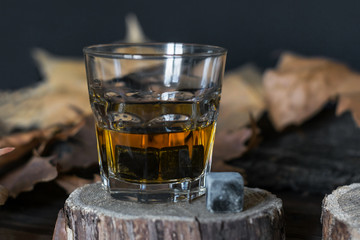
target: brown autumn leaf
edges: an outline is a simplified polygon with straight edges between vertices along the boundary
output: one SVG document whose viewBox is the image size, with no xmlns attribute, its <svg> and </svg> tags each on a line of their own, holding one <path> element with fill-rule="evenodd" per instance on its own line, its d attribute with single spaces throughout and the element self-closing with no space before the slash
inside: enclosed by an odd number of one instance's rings
<svg viewBox="0 0 360 240">
<path fill-rule="evenodd" d="M 8 191 L 4 186 L 0 185 L 0 206 L 5 204 L 6 201 L 8 197 Z M 8 153 L 12 152 L 15 148 L 13 147 L 6 147 L 4 148 L 0 148 L 0 157 Z"/>
<path fill-rule="evenodd" d="M 123 42 L 132 43 L 138 43 L 147 42 L 151 40 L 145 35 L 140 23 L 136 15 L 132 13 L 130 13 L 125 16 L 126 28 L 126 33 Z"/>
<path fill-rule="evenodd" d="M 49 162 L 54 158 L 53 156 L 45 157 L 33 156 L 27 163 L 14 171 L 9 173 L 1 178 L 0 179 L 0 185 L 4 186 L 9 192 L 9 196 L 14 198 L 20 193 L 26 191 L 31 191 L 36 183 L 43 182 L 51 181 L 57 177 L 57 172 L 56 167 Z"/>
<path fill-rule="evenodd" d="M 218 172 L 239 172 L 245 176 L 245 170 L 241 168 L 229 165 L 227 161 L 235 158 L 240 156 L 254 147 L 258 145 L 259 139 L 257 136 L 259 132 L 255 119 L 250 115 L 251 124 L 250 125 L 251 128 L 245 128 L 234 130 L 236 131 L 228 132 L 223 131 L 217 134 L 214 147 L 214 160 L 212 164 L 212 170 Z M 247 143 L 245 146 L 245 141 Z"/>
<path fill-rule="evenodd" d="M 75 123 L 81 119 L 81 114 L 91 113 L 86 86 L 85 67 L 82 59 L 63 58 L 54 56 L 43 50 L 38 49 L 33 52 L 33 55 L 38 64 L 44 79 L 39 85 L 11 92 L 0 92 L 0 117 L 1 125 L 6 126 L 6 134 L 15 128 L 26 129 L 33 127 L 44 129 L 59 124 L 68 124 Z"/>
<path fill-rule="evenodd" d="M 57 165 L 59 172 L 65 172 L 70 170 L 74 168 L 85 168 L 97 164 L 97 146 L 95 132 L 95 125 L 93 116 L 87 116 L 83 125 L 75 135 L 70 138 L 66 141 L 57 142 L 52 153 L 58 156 L 51 162 L 56 165 Z"/>
<path fill-rule="evenodd" d="M 227 164 L 226 161 L 239 157 L 249 149 L 244 143 L 257 134 L 257 127 L 248 128 L 249 124 L 254 125 L 256 120 L 261 116 L 265 109 L 264 93 L 261 75 L 260 71 L 252 65 L 246 65 L 237 69 L 225 74 L 222 90 L 222 96 L 220 106 L 220 111 L 218 120 L 213 152 L 213 160 L 212 167 L 213 171 L 238 171 L 244 173 L 243 169 L 236 168 Z M 253 124 L 250 116 L 253 116 Z"/>
<path fill-rule="evenodd" d="M 13 151 L 14 150 L 16 149 L 13 147 L 6 147 L 4 148 L 0 148 L 0 156 L 4 155 Z"/>
<path fill-rule="evenodd" d="M 290 125 L 299 125 L 314 115 L 331 99 L 339 95 L 352 93 L 360 91 L 360 75 L 349 69 L 346 65 L 329 59 L 317 57 L 318 58 L 307 58 L 288 53 L 284 53 L 281 57 L 277 67 L 266 71 L 263 78 L 266 98 L 270 117 L 275 127 L 279 131 Z"/>
<path fill-rule="evenodd" d="M 66 240 L 68 239 L 66 229 L 66 222 L 65 218 L 64 211 L 65 210 L 61 209 L 58 214 L 57 220 L 56 221 L 54 230 L 52 240 Z"/>
<path fill-rule="evenodd" d="M 43 129 L 59 124 L 64 125 L 77 123 L 81 120 L 83 116 L 91 113 L 86 79 L 85 66 L 83 58 L 65 57 L 56 56 L 42 49 L 36 49 L 31 53 L 36 62 L 43 77 L 43 81 L 38 85 L 14 91 L 0 91 L 0 134 L 4 135 L 9 133 L 15 129 L 25 129 L 34 128 Z M 126 18 L 127 29 L 125 42 L 143 42 L 148 39 L 143 33 L 141 27 L 134 14 L 129 14 Z M 123 73 L 128 73 L 138 67 L 135 62 L 127 69 L 123 69 Z"/>
<path fill-rule="evenodd" d="M 6 201 L 8 197 L 8 191 L 4 186 L 0 185 L 0 206 L 5 204 Z"/>
<path fill-rule="evenodd" d="M 38 139 L 39 141 L 42 139 L 49 137 L 54 130 L 51 129 L 47 130 L 35 130 L 23 132 L 16 133 L 0 137 L 0 147 L 10 146 L 15 147 L 22 146 L 26 145 L 34 139 Z"/>
<path fill-rule="evenodd" d="M 77 123 L 72 125 L 63 126 L 53 137 L 53 139 L 58 140 L 66 141 L 69 137 L 73 137 L 74 136 L 83 128 L 86 123 L 86 116 L 83 116 L 83 117 L 80 122 Z"/>
<path fill-rule="evenodd" d="M 45 154 L 52 151 L 48 149 L 54 148 L 52 147 L 60 142 L 66 141 L 70 138 L 77 134 L 83 127 L 85 125 L 86 119 L 84 116 L 77 124 L 72 125 L 58 126 L 58 128 L 56 132 L 55 130 L 52 136 L 45 139 L 41 142 L 37 149 L 37 153 L 41 155 Z"/>
<path fill-rule="evenodd" d="M 251 65 L 246 65 L 235 70 L 226 73 L 223 81 L 219 116 L 217 126 L 217 132 L 226 131 L 233 131 L 245 126 L 250 123 L 249 113 L 257 119 L 258 119 L 265 110 L 265 102 L 264 95 L 261 72 L 255 67 Z"/>
<path fill-rule="evenodd" d="M 340 96 L 338 102 L 336 112 L 337 115 L 341 115 L 343 113 L 347 111 L 351 111 L 353 118 L 359 127 L 360 125 L 360 92 L 352 94 L 345 94 Z"/>
<path fill-rule="evenodd" d="M 14 150 L 3 156 L 0 156 L 0 168 L 1 168 L 20 159 L 31 152 L 34 149 L 39 146 L 40 143 L 51 137 L 51 136 L 55 130 L 53 127 L 48 129 L 40 130 L 36 130 L 25 132 L 21 132 L 1 137 L 0 140 L 0 148 L 11 147 L 15 148 Z"/>
<path fill-rule="evenodd" d="M 245 175 L 245 170 L 241 168 L 235 167 L 228 164 L 227 161 L 241 156 L 245 152 L 248 150 L 248 149 L 245 143 L 251 137 L 253 133 L 251 129 L 247 128 L 244 128 L 230 132 L 223 131 L 216 134 L 213 152 L 213 159 L 211 169 L 215 172 L 239 172 Z"/>
<path fill-rule="evenodd" d="M 96 174 L 95 173 L 93 179 L 87 179 L 79 177 L 75 175 L 64 175 L 60 176 L 56 179 L 56 183 L 60 186 L 65 189 L 68 194 L 69 194 L 75 190 L 77 188 L 85 185 L 86 184 L 94 183 L 99 181 L 101 180 L 100 175 Z"/>
<path fill-rule="evenodd" d="M 230 132 L 222 131 L 217 133 L 215 139 L 213 154 L 214 161 L 224 161 L 232 159 L 241 156 L 247 149 L 245 143 L 253 134 L 251 129 L 247 128 L 243 128 L 238 130 Z"/>
</svg>

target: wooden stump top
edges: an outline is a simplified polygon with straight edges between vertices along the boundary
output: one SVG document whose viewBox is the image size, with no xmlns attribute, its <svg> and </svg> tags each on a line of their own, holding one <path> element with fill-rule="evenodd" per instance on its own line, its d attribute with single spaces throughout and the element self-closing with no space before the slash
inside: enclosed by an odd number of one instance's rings
<svg viewBox="0 0 360 240">
<path fill-rule="evenodd" d="M 205 239 L 209 240 L 214 239 L 285 239 L 282 201 L 274 195 L 264 190 L 258 189 L 245 188 L 244 209 L 241 213 L 211 213 L 206 208 L 205 197 L 201 197 L 190 203 L 186 202 L 159 204 L 150 204 L 127 202 L 112 198 L 108 192 L 103 189 L 101 183 L 97 183 L 84 186 L 74 191 L 66 201 L 63 212 L 60 212 L 54 235 L 63 232 L 62 228 L 66 225 L 66 238 L 57 239 L 107 239 L 111 238 L 118 239 Z M 66 224 L 60 224 L 65 219 Z"/>
<path fill-rule="evenodd" d="M 136 203 L 118 200 L 111 197 L 109 193 L 103 189 L 101 183 L 93 184 L 87 185 L 74 191 L 69 197 L 66 202 L 66 205 L 71 208 L 81 208 L 85 211 L 98 212 L 114 218 L 130 219 L 141 218 L 155 218 L 173 220 L 180 218 L 183 220 L 187 218 L 192 221 L 194 217 L 206 221 L 214 221 L 227 219 L 241 216 L 243 218 L 249 217 L 258 212 L 262 212 L 271 209 L 276 208 L 280 209 L 282 206 L 282 201 L 275 196 L 265 190 L 257 189 L 245 188 L 244 209 L 241 213 L 236 213 L 216 214 L 209 212 L 206 208 L 205 196 L 195 200 L 190 203 L 186 202 L 155 204 Z"/>
<path fill-rule="evenodd" d="M 360 239 L 360 183 L 356 183 L 346 186 L 340 187 L 324 198 L 323 202 L 322 211 L 323 235 L 323 239 Z"/>
</svg>

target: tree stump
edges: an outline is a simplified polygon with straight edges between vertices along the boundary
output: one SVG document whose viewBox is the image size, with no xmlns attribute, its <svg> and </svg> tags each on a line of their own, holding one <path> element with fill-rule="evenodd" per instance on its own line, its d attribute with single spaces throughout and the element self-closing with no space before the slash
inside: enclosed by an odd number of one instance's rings
<svg viewBox="0 0 360 240">
<path fill-rule="evenodd" d="M 346 186 L 341 187 L 332 192 L 332 194 L 326 196 L 323 201 L 322 211 L 322 215 L 321 219 L 323 226 L 322 231 L 324 240 L 335 240 L 339 239 L 344 240 L 353 239 L 351 240 L 360 239 L 360 184 L 357 183 Z"/>
<path fill-rule="evenodd" d="M 147 204 L 126 202 L 112 198 L 102 187 L 100 183 L 95 183 L 79 188 L 72 193 L 66 201 L 64 208 L 60 212 L 56 225 L 53 239 L 147 239 L 151 240 L 158 239 L 202 239 L 206 240 L 219 239 L 285 239 L 282 201 L 272 194 L 264 190 L 259 189 L 245 188 L 244 211 L 237 213 L 215 214 L 206 210 L 205 196 L 195 200 L 190 203 L 186 202 L 161 204 Z"/>
</svg>

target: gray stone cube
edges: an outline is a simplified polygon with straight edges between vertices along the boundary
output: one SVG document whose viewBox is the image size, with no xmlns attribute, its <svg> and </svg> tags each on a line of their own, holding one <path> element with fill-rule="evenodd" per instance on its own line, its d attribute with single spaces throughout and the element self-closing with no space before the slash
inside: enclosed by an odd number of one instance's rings
<svg viewBox="0 0 360 240">
<path fill-rule="evenodd" d="M 244 182 L 242 177 L 239 173 L 235 172 L 212 172 L 206 175 L 206 185 L 207 189 L 206 196 L 206 201 L 207 209 L 212 212 L 217 213 L 221 213 L 238 212 L 242 211 L 243 207 L 244 197 Z"/>
</svg>

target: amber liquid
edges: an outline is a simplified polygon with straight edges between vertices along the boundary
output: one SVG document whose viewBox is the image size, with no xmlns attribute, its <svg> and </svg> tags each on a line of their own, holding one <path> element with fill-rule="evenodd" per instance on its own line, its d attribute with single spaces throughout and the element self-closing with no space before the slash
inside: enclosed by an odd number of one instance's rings
<svg viewBox="0 0 360 240">
<path fill-rule="evenodd" d="M 214 127 L 214 123 L 205 127 L 192 130 L 186 130 L 178 132 L 152 133 L 138 134 L 122 132 L 106 129 L 96 126 L 101 165 L 106 174 L 114 175 L 114 177 L 133 182 L 144 183 L 165 183 L 178 181 L 185 178 L 189 178 L 193 179 L 199 177 L 207 164 L 208 157 L 212 148 L 213 135 L 215 131 Z"/>
</svg>

